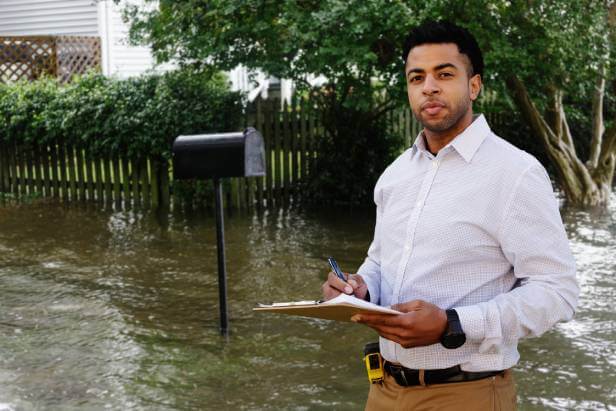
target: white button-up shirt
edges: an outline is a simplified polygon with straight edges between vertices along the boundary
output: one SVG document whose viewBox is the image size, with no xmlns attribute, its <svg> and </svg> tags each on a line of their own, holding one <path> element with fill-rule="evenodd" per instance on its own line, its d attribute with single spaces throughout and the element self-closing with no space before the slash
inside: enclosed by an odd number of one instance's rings
<svg viewBox="0 0 616 411">
<path fill-rule="evenodd" d="M 384 338 L 380 338 L 381 352 L 385 359 L 413 369 L 437 369 L 459 365 L 466 371 L 502 370 L 515 365 L 519 358 L 517 343 L 521 337 L 540 335 L 559 321 L 571 319 L 576 306 L 579 290 L 575 276 L 575 266 L 552 187 L 546 171 L 536 159 L 493 134 L 483 116 L 478 116 L 471 125 L 434 156 L 426 149 L 423 135 L 417 138 L 415 144 L 394 161 L 379 178 L 374 191 L 377 214 L 374 238 L 365 261 L 358 270 L 367 284 L 372 302 L 385 306 L 417 299 L 425 300 L 443 309 L 456 308 L 468 341 L 459 349 L 446 349 L 439 343 L 428 346 L 406 349 Z"/>
</svg>

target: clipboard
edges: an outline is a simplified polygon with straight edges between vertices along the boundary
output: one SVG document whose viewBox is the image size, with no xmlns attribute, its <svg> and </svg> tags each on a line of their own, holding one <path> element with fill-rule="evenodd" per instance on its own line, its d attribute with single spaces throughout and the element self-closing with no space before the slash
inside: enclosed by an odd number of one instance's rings
<svg viewBox="0 0 616 411">
<path fill-rule="evenodd" d="M 371 303 L 346 294 L 342 294 L 330 300 L 324 302 L 316 301 L 302 301 L 279 303 L 274 303 L 269 305 L 261 304 L 252 311 L 260 311 L 308 317 L 347 322 L 350 322 L 353 315 L 361 313 L 371 313 L 393 315 L 401 314 L 401 312 Z"/>
</svg>

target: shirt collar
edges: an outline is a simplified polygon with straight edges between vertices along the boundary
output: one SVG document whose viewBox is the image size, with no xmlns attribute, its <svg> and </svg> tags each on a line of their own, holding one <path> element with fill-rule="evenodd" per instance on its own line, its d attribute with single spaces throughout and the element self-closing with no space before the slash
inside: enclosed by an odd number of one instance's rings
<svg viewBox="0 0 616 411">
<path fill-rule="evenodd" d="M 457 136 L 446 146 L 441 150 L 443 150 L 450 146 L 454 148 L 463 159 L 469 164 L 479 147 L 490 132 L 490 128 L 483 114 L 480 114 L 474 118 L 473 122 L 461 133 Z M 428 153 L 422 131 L 416 138 L 412 148 L 413 152 L 419 150 L 425 153 Z"/>
</svg>

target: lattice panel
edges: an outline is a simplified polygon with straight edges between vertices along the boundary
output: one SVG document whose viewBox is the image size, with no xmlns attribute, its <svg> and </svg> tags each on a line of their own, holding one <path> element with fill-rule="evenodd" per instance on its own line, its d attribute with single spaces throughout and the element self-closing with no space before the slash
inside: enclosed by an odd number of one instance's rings
<svg viewBox="0 0 616 411">
<path fill-rule="evenodd" d="M 84 74 L 91 69 L 100 71 L 101 65 L 101 49 L 99 37 L 71 36 L 61 36 L 56 38 L 56 46 L 58 70 L 57 75 L 61 82 L 68 82 L 74 74 Z"/>
<path fill-rule="evenodd" d="M 83 74 L 90 69 L 100 70 L 101 62 L 101 49 L 99 37 L 73 36 L 23 36 L 19 37 L 0 37 L 0 82 L 16 81 L 21 79 L 34 80 L 45 74 L 58 78 L 63 82 L 69 81 L 74 74 Z"/>
<path fill-rule="evenodd" d="M 44 74 L 56 76 L 56 69 L 55 46 L 53 37 L 48 36 L 40 37 L 0 37 L 0 80 L 4 82 L 9 81 L 14 81 L 22 79 L 34 80 Z"/>
</svg>

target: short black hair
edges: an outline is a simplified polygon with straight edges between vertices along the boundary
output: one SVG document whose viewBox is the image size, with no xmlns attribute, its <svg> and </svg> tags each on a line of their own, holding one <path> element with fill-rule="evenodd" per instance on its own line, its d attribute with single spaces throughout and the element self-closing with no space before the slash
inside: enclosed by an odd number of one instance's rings
<svg viewBox="0 0 616 411">
<path fill-rule="evenodd" d="M 425 44 L 435 44 L 452 43 L 456 44 L 460 53 L 467 55 L 471 63 L 472 75 L 478 74 L 483 78 L 484 63 L 482 53 L 474 36 L 466 29 L 450 22 L 445 20 L 437 21 L 431 20 L 427 20 L 420 25 L 412 29 L 405 40 L 402 57 L 405 65 L 411 50 L 415 47 Z"/>
</svg>

